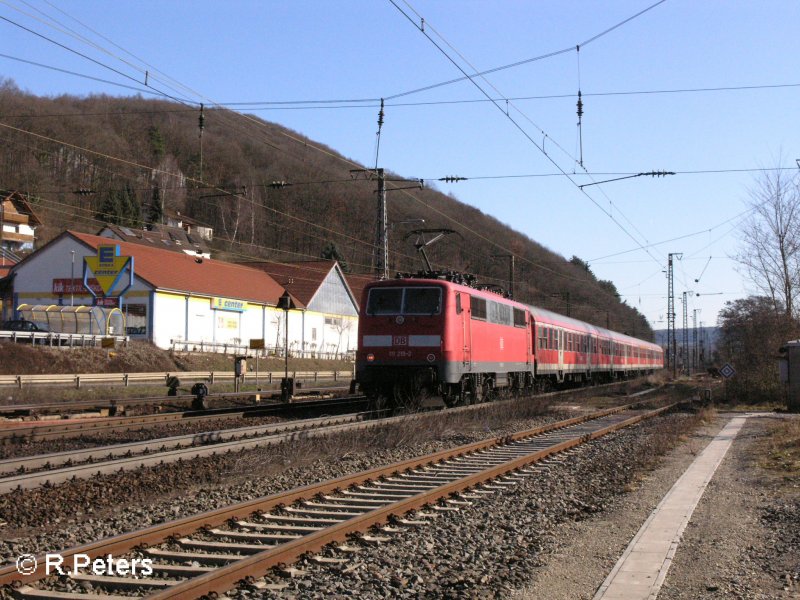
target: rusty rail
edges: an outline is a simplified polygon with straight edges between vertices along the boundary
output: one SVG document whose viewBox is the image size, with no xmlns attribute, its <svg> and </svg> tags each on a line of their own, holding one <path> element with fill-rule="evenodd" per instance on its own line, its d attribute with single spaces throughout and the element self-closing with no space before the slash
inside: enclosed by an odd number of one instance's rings
<svg viewBox="0 0 800 600">
<path fill-rule="evenodd" d="M 195 598 L 204 594 L 224 592 L 247 576 L 261 576 L 271 566 L 294 561 L 303 554 L 320 549 L 331 542 L 345 539 L 348 534 L 365 531 L 383 522 L 391 515 L 402 514 L 542 459 L 550 455 L 592 440 L 670 409 L 673 404 L 621 420 L 479 473 L 381 507 L 328 528 L 248 557 L 203 575 L 193 577 L 154 594 L 152 598 Z M 355 474 L 215 510 L 74 548 L 61 553 L 67 561 L 76 554 L 86 554 L 93 558 L 110 554 L 119 556 L 136 548 L 157 545 L 168 539 L 189 535 L 201 529 L 218 526 L 238 517 L 264 512 L 323 494 L 329 494 L 360 484 L 459 457 L 610 416 L 628 409 L 634 405 L 626 405 L 542 426 L 505 437 L 493 438 Z M 34 573 L 21 575 L 13 565 L 0 568 L 0 585 L 27 583 L 44 578 L 42 556 Z"/>
</svg>

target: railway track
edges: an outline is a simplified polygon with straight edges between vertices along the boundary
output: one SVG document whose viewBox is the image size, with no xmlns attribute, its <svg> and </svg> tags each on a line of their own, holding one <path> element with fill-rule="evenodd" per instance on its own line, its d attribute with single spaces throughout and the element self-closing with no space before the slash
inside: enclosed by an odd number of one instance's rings
<svg viewBox="0 0 800 600">
<path fill-rule="evenodd" d="M 350 535 L 359 534 L 365 542 L 380 542 L 408 527 L 422 526 L 442 511 L 458 510 L 470 504 L 470 499 L 512 488 L 521 479 L 537 471 L 534 463 L 669 410 L 673 405 L 647 410 L 627 405 L 551 424 L 501 438 L 487 440 L 219 509 L 61 552 L 65 565 L 70 565 L 77 555 L 91 559 L 113 555 L 110 564 L 121 565 L 120 558 L 151 561 L 152 573 L 147 577 L 98 575 L 85 570 L 60 578 L 46 577 L 44 555 L 22 575 L 13 564 L 0 569 L 0 585 L 14 585 L 12 593 L 19 598 L 119 598 L 119 594 L 176 599 L 223 593 L 245 579 L 252 583 L 272 567 L 291 564 L 300 556 L 318 552 L 328 545 L 345 542 Z M 320 562 L 342 562 L 351 548 L 340 545 L 338 556 L 316 556 Z M 80 585 L 91 590 L 91 596 L 77 591 Z"/>
<path fill-rule="evenodd" d="M 168 412 L 151 415 L 46 421 L 5 423 L 0 428 L 0 445 L 7 444 L 52 440 L 129 431 L 167 423 L 194 422 L 216 418 L 232 418 L 266 416 L 270 415 L 279 416 L 301 415 L 314 411 L 340 412 L 351 407 L 357 409 L 365 405 L 364 396 L 354 395 L 336 398 L 300 400 L 290 403 L 264 403 L 255 405 L 226 407 L 213 409 Z"/>
<path fill-rule="evenodd" d="M 173 407 L 177 410 L 183 410 L 186 406 L 190 405 L 195 398 L 193 394 L 184 394 L 176 396 L 160 396 L 121 398 L 34 404 L 0 405 L 0 414 L 25 416 L 75 414 L 81 411 L 94 410 L 116 411 L 121 407 L 162 406 Z M 280 390 L 271 388 L 258 391 L 210 393 L 205 398 L 209 401 L 235 401 L 239 400 L 252 403 L 257 395 L 263 398 L 280 396 Z M 350 387 L 333 384 L 326 386 L 304 387 L 296 392 L 298 396 L 317 395 L 346 392 Z"/>
<path fill-rule="evenodd" d="M 370 413 L 355 413 L 346 415 L 299 420 L 284 424 L 259 425 L 120 444 L 17 458 L 0 461 L 0 495 L 19 489 L 32 489 L 46 484 L 52 485 L 75 479 L 86 479 L 97 475 L 127 471 L 149 466 L 165 464 L 285 442 L 299 435 L 310 437 L 370 426 L 364 421 L 374 415 Z"/>
<path fill-rule="evenodd" d="M 214 408 L 198 411 L 194 410 L 166 412 L 152 415 L 69 419 L 26 422 L 0 422 L 0 445 L 71 438 L 83 436 L 123 432 L 171 422 L 190 422 L 211 418 L 276 415 L 276 416 L 305 414 L 313 410 L 334 412 L 343 410 L 349 402 L 355 411 L 365 405 L 363 395 L 349 395 L 344 397 L 316 399 L 298 399 L 289 404 L 283 403 L 262 403 L 255 405 Z M 592 393 L 605 389 L 613 390 L 622 384 L 612 383 L 594 387 L 550 392 L 539 396 L 543 398 L 569 397 Z M 653 389 L 642 392 L 647 393 Z"/>
</svg>

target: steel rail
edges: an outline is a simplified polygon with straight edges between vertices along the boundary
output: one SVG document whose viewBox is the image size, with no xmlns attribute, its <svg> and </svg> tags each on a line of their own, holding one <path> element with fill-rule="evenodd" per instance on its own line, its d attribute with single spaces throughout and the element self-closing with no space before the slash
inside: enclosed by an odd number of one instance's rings
<svg viewBox="0 0 800 600">
<path fill-rule="evenodd" d="M 52 485 L 75 479 L 86 479 L 99 474 L 108 474 L 137 469 L 143 467 L 165 464 L 277 444 L 300 436 L 313 437 L 351 429 L 359 429 L 372 426 L 380 421 L 364 422 L 365 414 L 358 414 L 294 421 L 286 425 L 269 425 L 240 428 L 229 435 L 225 430 L 209 433 L 218 434 L 219 440 L 214 442 L 214 436 L 208 433 L 157 439 L 147 442 L 137 442 L 81 451 L 73 451 L 15 459 L 0 462 L 6 473 L 13 471 L 15 461 L 17 466 L 33 468 L 47 463 L 51 459 L 59 464 L 67 463 L 71 456 L 88 461 L 78 465 L 27 473 L 21 473 L 0 478 L 0 495 L 19 489 L 30 489 L 46 484 Z M 91 460 L 119 453 L 124 455 L 137 451 L 137 455 L 98 461 Z M 144 452 L 155 448 L 154 452 Z"/>
<path fill-rule="evenodd" d="M 350 429 L 365 429 L 399 420 L 407 417 L 392 417 L 369 421 L 365 424 L 359 424 L 368 414 L 360 414 L 350 418 L 345 416 L 341 419 L 330 417 L 298 421 L 285 425 L 270 424 L 186 435 L 79 450 L 8 459 L 0 462 L 0 473 L 17 473 L 0 477 L 0 495 L 20 489 L 30 489 L 46 484 L 53 485 L 73 479 L 86 479 L 96 475 L 134 470 L 139 468 L 243 450 L 283 442 L 300 432 L 310 438 Z M 455 409 L 451 412 L 477 410 L 490 405 L 481 404 Z M 57 468 L 52 467 L 79 461 L 80 464 Z M 29 471 L 43 466 L 52 468 L 39 471 Z M 423 418 L 420 414 L 409 418 Z"/>
<path fill-rule="evenodd" d="M 188 600 L 211 594 L 221 594 L 229 590 L 239 582 L 249 577 L 261 576 L 270 568 L 294 562 L 305 554 L 318 551 L 333 542 L 342 541 L 354 533 L 364 533 L 385 522 L 391 517 L 422 508 L 450 495 L 486 482 L 558 453 L 598 438 L 624 427 L 637 423 L 646 417 L 660 414 L 671 407 L 663 407 L 646 414 L 638 415 L 595 431 L 553 445 L 549 447 L 440 487 L 376 509 L 336 525 L 224 566 L 202 575 L 185 580 L 149 596 L 153 600 Z M 519 441 L 518 434 L 511 438 Z"/>
<path fill-rule="evenodd" d="M 504 444 L 563 429 L 621 412 L 633 405 L 625 405 L 542 426 L 507 436 L 493 438 L 355 474 L 347 475 L 324 483 L 311 485 L 230 506 L 77 547 L 61 553 L 67 561 L 76 554 L 86 554 L 91 558 L 112 554 L 119 555 L 140 547 L 160 544 L 167 540 L 191 534 L 201 529 L 218 526 L 232 519 L 258 512 L 266 512 L 280 506 L 286 506 L 301 500 L 331 493 L 386 476 L 436 464 L 442 461 L 466 455 Z M 311 550 L 311 545 L 292 542 L 279 551 L 272 549 L 237 562 L 235 567 L 227 568 L 215 576 L 203 575 L 179 584 L 161 594 L 182 594 L 155 597 L 195 597 L 204 593 L 228 588 L 246 574 L 265 570 L 264 565 L 284 562 Z M 669 409 L 671 405 L 606 426 L 592 433 L 582 434 L 559 445 L 541 450 L 530 458 L 508 462 L 500 471 L 506 472 L 558 451 L 589 440 Z M 369 527 L 383 520 L 388 516 L 430 503 L 436 494 L 426 492 L 368 513 L 358 523 L 358 527 Z M 13 565 L 0 568 L 0 585 L 28 583 L 44 578 L 44 557 L 39 557 L 38 566 L 32 573 L 20 574 Z M 351 521 L 347 527 L 337 525 L 331 533 L 320 533 L 302 538 L 317 548 L 353 530 Z M 458 489 L 471 486 L 496 476 L 488 473 L 481 475 L 468 477 L 457 484 L 453 483 L 439 490 L 437 497 L 443 497 Z"/>
<path fill-rule="evenodd" d="M 59 411 L 73 411 L 89 409 L 110 409 L 122 406 L 143 406 L 163 404 L 173 405 L 194 400 L 195 396 L 191 394 L 182 394 L 175 396 L 159 396 L 86 400 L 45 404 L 0 405 L 0 414 L 19 414 L 23 413 L 32 414 L 55 413 Z M 279 395 L 280 391 L 277 387 L 266 389 L 238 392 L 230 392 L 210 393 L 205 397 L 210 400 L 240 399 L 252 399 L 257 396 Z M 330 385 L 310 388 L 298 388 L 297 395 L 320 394 L 348 390 L 349 386 Z"/>
<path fill-rule="evenodd" d="M 363 403 L 364 396 L 344 396 L 346 397 L 309 400 L 298 400 L 289 404 L 265 402 L 253 405 L 228 407 L 195 411 L 176 411 L 149 415 L 122 417 L 109 417 L 14 423 L 0 426 L 0 444 L 65 438 L 131 430 L 140 426 L 157 425 L 174 422 L 191 422 L 214 418 L 233 418 L 245 416 L 253 417 L 291 413 L 314 409 L 332 409 L 351 404 Z"/>
<path fill-rule="evenodd" d="M 327 424 L 334 420 L 331 416 L 322 418 L 294 421 L 287 423 L 273 423 L 262 425 L 256 425 L 158 438 L 148 440 L 92 447 L 81 450 L 72 450 L 0 460 L 0 474 L 22 470 L 27 471 L 47 466 L 53 468 L 67 463 L 76 464 L 92 460 L 129 456 L 146 452 L 187 447 L 212 445 L 227 441 L 240 440 L 259 435 L 302 431 L 306 429 L 315 427 L 321 423 Z M 350 422 L 364 417 L 360 414 L 334 418 L 339 422 Z M 2 478 L 0 478 L 0 490 L 2 490 Z"/>
</svg>

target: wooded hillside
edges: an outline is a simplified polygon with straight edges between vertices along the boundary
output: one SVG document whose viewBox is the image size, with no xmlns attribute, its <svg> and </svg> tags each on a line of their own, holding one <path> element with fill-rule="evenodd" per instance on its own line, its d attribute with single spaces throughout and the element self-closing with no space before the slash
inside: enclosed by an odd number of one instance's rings
<svg viewBox="0 0 800 600">
<path fill-rule="evenodd" d="M 221 109 L 204 109 L 201 145 L 198 108 L 159 100 L 102 96 L 42 98 L 23 93 L 7 81 L 0 88 L 0 188 L 26 193 L 45 225 L 38 230 L 39 246 L 67 228 L 96 233 L 106 221 L 139 228 L 161 220 L 162 206 L 211 225 L 214 229 L 216 257 L 240 261 L 252 257 L 286 261 L 335 256 L 352 272 L 369 272 L 372 265 L 376 215 L 376 181 L 350 171 L 363 168 L 323 145 L 260 118 Z M 478 210 L 432 189 L 391 191 L 388 210 L 390 223 L 423 218 L 426 226 L 457 229 L 463 239 L 453 236 L 427 249 L 435 268 L 473 272 L 481 282 L 508 286 L 508 259 L 491 258 L 493 254 L 515 254 L 515 298 L 566 314 L 569 307 L 571 316 L 652 340 L 652 330 L 637 310 L 619 301 L 613 282 L 597 280 L 581 259 L 567 260 Z M 403 235 L 420 224 L 399 224 L 390 235 L 390 272 L 418 270 L 422 264 L 411 242 Z M 387 189 L 409 185 L 387 182 Z"/>
</svg>

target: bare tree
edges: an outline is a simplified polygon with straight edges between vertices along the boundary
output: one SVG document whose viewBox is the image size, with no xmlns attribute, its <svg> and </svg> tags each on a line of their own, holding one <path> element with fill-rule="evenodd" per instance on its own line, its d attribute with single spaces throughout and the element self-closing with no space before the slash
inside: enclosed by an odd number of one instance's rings
<svg viewBox="0 0 800 600">
<path fill-rule="evenodd" d="M 734 257 L 743 267 L 746 274 L 762 294 L 769 296 L 776 312 L 783 310 L 788 317 L 795 316 L 797 295 L 800 290 L 800 190 L 797 177 L 779 170 L 762 175 L 749 192 L 751 215 L 742 228 L 742 244 L 740 253 Z"/>
</svg>

